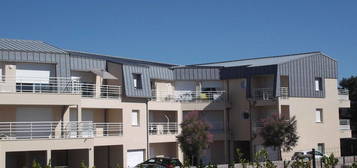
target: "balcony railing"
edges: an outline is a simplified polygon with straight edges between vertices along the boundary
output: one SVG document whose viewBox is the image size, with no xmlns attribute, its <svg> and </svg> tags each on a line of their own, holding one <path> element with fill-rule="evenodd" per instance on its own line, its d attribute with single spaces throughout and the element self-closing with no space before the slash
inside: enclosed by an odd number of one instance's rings
<svg viewBox="0 0 357 168">
<path fill-rule="evenodd" d="M 338 99 L 341 100 L 349 100 L 349 90 L 347 89 L 339 88 L 338 91 Z"/>
<path fill-rule="evenodd" d="M 73 94 L 82 95 L 82 97 L 97 98 L 119 98 L 121 93 L 121 87 L 116 85 L 101 85 L 99 90 L 96 89 L 96 84 L 81 83 L 77 80 L 74 80 L 70 78 L 66 77 L 35 78 L 25 77 L 8 77 L 2 76 L 3 80 L 0 83 L 0 92 L 7 93 L 42 93 L 65 94 Z"/>
<path fill-rule="evenodd" d="M 273 92 L 273 88 L 256 88 L 254 89 L 253 90 L 253 95 L 254 99 L 259 100 L 272 100 L 274 98 L 273 94 L 274 96 Z"/>
<path fill-rule="evenodd" d="M 158 101 L 164 101 L 183 102 L 223 102 L 225 99 L 225 91 L 174 91 L 170 92 L 160 91 L 153 90 L 152 97 L 153 100 Z"/>
<path fill-rule="evenodd" d="M 0 140 L 10 140 L 43 139 L 62 139 L 85 138 L 89 138 L 105 136 L 121 136 L 123 130 L 122 123 L 94 123 L 90 121 L 84 121 L 80 122 L 74 121 L 67 122 L 45 121 L 39 122 L 0 122 Z"/>
<path fill-rule="evenodd" d="M 119 98 L 121 94 L 121 86 L 113 85 L 102 85 L 101 84 L 99 92 L 96 88 L 96 84 L 81 83 L 79 84 L 80 90 L 80 94 L 81 92 L 82 97 L 93 98 L 104 98 L 111 99 L 109 98 L 115 99 Z"/>
<path fill-rule="evenodd" d="M 178 132 L 178 123 L 176 122 L 150 122 L 149 125 L 149 134 L 152 135 L 160 135 L 173 134 L 177 134 Z"/>
<path fill-rule="evenodd" d="M 0 83 L 0 92 L 8 92 L 31 93 L 46 93 L 69 94 L 80 94 L 80 87 L 79 82 L 74 81 L 69 78 L 63 77 L 38 78 L 32 77 L 34 78 L 26 77 L 27 78 L 21 77 L 13 77 L 3 76 L 3 80 Z"/>
<path fill-rule="evenodd" d="M 280 97 L 284 99 L 287 99 L 289 96 L 289 88 L 287 87 L 280 87 Z"/>
<path fill-rule="evenodd" d="M 93 133 L 97 136 L 95 137 L 106 136 L 119 136 L 123 135 L 123 124 L 121 123 L 94 123 L 94 128 L 95 132 Z"/>
<path fill-rule="evenodd" d="M 350 120 L 348 119 L 340 119 L 339 122 L 339 128 L 342 130 L 350 130 Z"/>
</svg>

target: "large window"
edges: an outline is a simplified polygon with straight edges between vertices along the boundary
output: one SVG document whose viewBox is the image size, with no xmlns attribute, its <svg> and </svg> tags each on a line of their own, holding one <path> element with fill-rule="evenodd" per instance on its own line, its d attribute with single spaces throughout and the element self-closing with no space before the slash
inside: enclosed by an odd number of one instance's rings
<svg viewBox="0 0 357 168">
<path fill-rule="evenodd" d="M 316 78 L 315 79 L 315 90 L 318 91 L 322 91 L 322 87 L 323 89 L 322 84 L 322 78 L 318 77 Z"/>
<path fill-rule="evenodd" d="M 315 122 L 318 123 L 322 123 L 323 121 L 323 110 L 321 109 L 316 109 L 315 112 Z"/>
<path fill-rule="evenodd" d="M 132 126 L 139 126 L 139 110 L 133 110 L 131 114 L 131 118 Z"/>
<path fill-rule="evenodd" d="M 133 74 L 133 82 L 134 88 L 138 89 L 142 89 L 142 78 L 141 74 Z"/>
</svg>

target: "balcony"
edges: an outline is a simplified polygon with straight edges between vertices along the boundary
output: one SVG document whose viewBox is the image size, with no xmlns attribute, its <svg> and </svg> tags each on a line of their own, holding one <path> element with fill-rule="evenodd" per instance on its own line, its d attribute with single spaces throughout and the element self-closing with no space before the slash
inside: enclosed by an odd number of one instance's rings
<svg viewBox="0 0 357 168">
<path fill-rule="evenodd" d="M 19 140 L 42 139 L 65 139 L 86 138 L 90 138 L 108 136 L 122 136 L 123 131 L 123 127 L 122 123 L 94 123 L 90 121 L 77 122 L 77 121 L 64 122 L 56 121 L 42 121 L 40 122 L 0 122 L 0 140 Z"/>
<path fill-rule="evenodd" d="M 121 87 L 116 85 L 101 85 L 98 87 L 94 84 L 81 83 L 76 80 L 72 80 L 71 78 L 65 77 L 36 78 L 28 78 L 30 77 L 22 78 L 10 77 L 6 76 L 2 76 L 2 80 L 0 80 L 0 93 L 25 93 L 48 94 L 62 94 L 81 95 L 82 97 L 95 98 L 104 98 L 108 99 L 111 98 L 116 99 L 120 97 L 121 91 Z"/>
<path fill-rule="evenodd" d="M 224 102 L 225 91 L 192 91 L 186 90 L 188 91 L 179 91 L 165 92 L 153 90 L 152 96 L 153 94 L 152 100 L 156 101 L 160 101 L 179 102 Z"/>
<path fill-rule="evenodd" d="M 347 89 L 339 88 L 338 91 L 338 99 L 344 101 L 342 100 L 347 100 L 348 102 L 349 98 L 349 90 Z"/>
<path fill-rule="evenodd" d="M 82 97 L 89 98 L 96 98 L 113 99 L 117 99 L 120 97 L 121 93 L 121 87 L 116 85 L 101 85 L 98 91 L 96 88 L 96 84 L 91 84 L 81 83 L 78 86 L 80 91 L 80 95 L 81 93 Z"/>
<path fill-rule="evenodd" d="M 274 99 L 273 88 L 256 88 L 254 89 L 253 90 L 253 98 L 256 100 L 272 100 Z"/>
<path fill-rule="evenodd" d="M 176 122 L 150 122 L 149 125 L 149 134 L 152 135 L 164 135 L 177 134 L 178 132 L 178 123 Z"/>
<path fill-rule="evenodd" d="M 283 99 L 287 99 L 289 96 L 289 88 L 287 87 L 280 87 L 280 97 Z"/>
<path fill-rule="evenodd" d="M 339 122 L 339 129 L 342 130 L 350 130 L 350 120 L 348 119 L 340 119 Z"/>
</svg>

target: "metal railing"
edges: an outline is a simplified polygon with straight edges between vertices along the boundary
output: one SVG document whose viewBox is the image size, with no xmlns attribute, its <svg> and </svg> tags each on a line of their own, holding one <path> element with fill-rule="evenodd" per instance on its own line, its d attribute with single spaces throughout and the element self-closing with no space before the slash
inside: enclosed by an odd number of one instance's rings
<svg viewBox="0 0 357 168">
<path fill-rule="evenodd" d="M 65 122 L 55 121 L 40 121 L 38 122 L 0 122 L 0 140 L 7 140 L 46 139 L 62 139 L 85 138 L 90 138 L 104 136 L 121 136 L 123 131 L 122 123 L 94 123 L 90 121 L 84 121 L 80 122 L 76 121 Z"/>
<path fill-rule="evenodd" d="M 123 135 L 123 124 L 121 123 L 94 123 L 94 134 L 96 137 L 107 136 L 119 136 Z"/>
<path fill-rule="evenodd" d="M 338 94 L 341 95 L 349 95 L 349 90 L 347 89 L 342 88 L 338 88 Z"/>
<path fill-rule="evenodd" d="M 349 90 L 348 89 L 338 88 L 338 99 L 341 100 L 349 100 Z"/>
<path fill-rule="evenodd" d="M 273 92 L 273 88 L 256 88 L 254 89 L 253 90 L 253 95 L 254 99 L 259 100 L 272 100 L 274 98 L 273 94 L 274 96 Z"/>
<path fill-rule="evenodd" d="M 71 80 L 70 78 L 64 77 L 52 77 L 48 78 L 24 77 L 13 77 L 3 76 L 4 80 L 0 82 L 0 92 L 8 92 L 31 93 L 41 93 L 74 94 L 80 94 L 80 86 L 78 81 Z"/>
<path fill-rule="evenodd" d="M 177 134 L 178 132 L 178 123 L 176 122 L 149 122 L 149 134 L 152 135 L 160 135 L 173 134 Z"/>
<path fill-rule="evenodd" d="M 340 119 L 339 122 L 339 128 L 342 130 L 350 130 L 350 120 L 348 119 Z"/>
<path fill-rule="evenodd" d="M 289 96 L 289 88 L 287 87 L 280 87 L 280 97 L 284 99 L 287 99 Z"/>
<path fill-rule="evenodd" d="M 121 93 L 121 87 L 116 85 L 101 85 L 100 96 L 102 98 L 119 98 Z"/>
<path fill-rule="evenodd" d="M 152 95 L 152 100 L 159 101 L 165 101 L 184 102 L 206 102 L 204 101 L 211 102 L 223 102 L 225 99 L 225 91 L 188 91 L 190 90 L 184 91 L 170 91 L 172 92 L 166 91 L 161 91 L 153 90 Z"/>
<path fill-rule="evenodd" d="M 121 86 L 115 85 L 101 85 L 99 90 L 96 89 L 96 84 L 86 83 L 81 83 L 77 80 L 74 80 L 68 77 L 53 77 L 47 78 L 25 77 L 14 77 L 2 76 L 3 81 L 0 81 L 0 92 L 13 93 L 43 93 L 66 94 L 77 94 L 83 97 L 94 98 L 119 98 L 121 94 Z"/>
</svg>

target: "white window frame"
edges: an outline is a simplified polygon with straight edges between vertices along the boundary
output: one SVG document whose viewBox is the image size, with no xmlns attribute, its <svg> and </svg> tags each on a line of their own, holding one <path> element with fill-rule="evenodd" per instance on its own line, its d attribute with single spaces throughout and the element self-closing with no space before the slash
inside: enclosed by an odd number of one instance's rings
<svg viewBox="0 0 357 168">
<path fill-rule="evenodd" d="M 317 77 L 316 79 L 315 77 L 315 91 L 322 91 L 322 78 Z"/>
<path fill-rule="evenodd" d="M 323 123 L 323 109 L 319 108 L 318 108 L 316 109 L 315 110 L 315 122 L 318 123 Z"/>
<path fill-rule="evenodd" d="M 132 110 L 131 115 L 131 125 L 134 126 L 140 126 L 140 111 L 138 110 Z"/>
<path fill-rule="evenodd" d="M 134 73 L 132 74 L 133 78 L 133 87 L 137 89 L 142 89 L 142 74 Z"/>
</svg>

